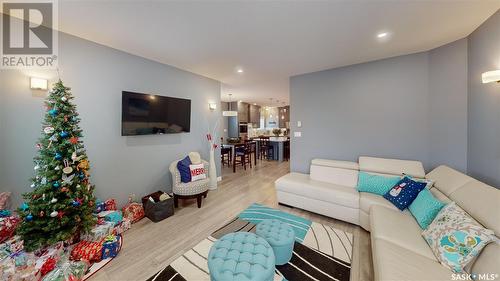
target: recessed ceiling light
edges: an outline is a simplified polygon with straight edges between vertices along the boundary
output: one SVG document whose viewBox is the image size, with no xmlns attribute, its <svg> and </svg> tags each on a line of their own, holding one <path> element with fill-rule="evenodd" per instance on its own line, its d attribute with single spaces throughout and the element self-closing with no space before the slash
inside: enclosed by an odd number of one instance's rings
<svg viewBox="0 0 500 281">
<path fill-rule="evenodd" d="M 242 102 L 242 100 L 239 100 L 239 102 Z"/>
<path fill-rule="evenodd" d="M 388 36 L 390 34 L 387 32 L 382 32 L 377 34 L 377 38 L 383 38 Z"/>
<path fill-rule="evenodd" d="M 238 72 L 236 73 L 243 73 L 244 72 L 242 68 L 238 68 L 236 71 Z"/>
<path fill-rule="evenodd" d="M 257 103 L 255 103 L 252 105 L 257 105 Z"/>
</svg>

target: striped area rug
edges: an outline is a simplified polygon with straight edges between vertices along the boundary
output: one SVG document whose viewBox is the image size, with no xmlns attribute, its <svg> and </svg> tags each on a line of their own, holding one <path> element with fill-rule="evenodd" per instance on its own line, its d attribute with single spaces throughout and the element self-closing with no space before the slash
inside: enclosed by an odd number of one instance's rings
<svg viewBox="0 0 500 281">
<path fill-rule="evenodd" d="M 346 281 L 350 280 L 350 274 L 352 255 L 353 235 L 349 233 L 321 224 L 275 209 L 258 204 L 252 204 L 229 223 L 225 225 L 178 258 L 167 267 L 148 279 L 148 281 L 201 281 L 210 280 L 207 259 L 209 251 L 214 242 L 225 234 L 238 231 L 255 232 L 256 224 L 265 219 L 279 219 L 291 225 L 297 235 L 292 258 L 287 264 L 276 267 L 274 281 L 307 281 L 312 280 L 321 281 L 325 280 Z"/>
</svg>

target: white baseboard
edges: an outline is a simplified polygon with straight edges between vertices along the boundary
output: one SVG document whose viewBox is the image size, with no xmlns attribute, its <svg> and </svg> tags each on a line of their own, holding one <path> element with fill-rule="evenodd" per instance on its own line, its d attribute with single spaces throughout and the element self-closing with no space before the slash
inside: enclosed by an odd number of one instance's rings
<svg viewBox="0 0 500 281">
<path fill-rule="evenodd" d="M 220 177 L 217 177 L 217 181 L 219 182 L 222 181 L 222 176 L 218 176 Z"/>
</svg>

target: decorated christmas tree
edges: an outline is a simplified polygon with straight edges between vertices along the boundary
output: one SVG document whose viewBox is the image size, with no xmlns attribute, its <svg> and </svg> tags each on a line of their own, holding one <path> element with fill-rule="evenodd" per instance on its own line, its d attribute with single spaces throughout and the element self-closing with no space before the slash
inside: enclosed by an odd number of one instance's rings
<svg viewBox="0 0 500 281">
<path fill-rule="evenodd" d="M 33 191 L 23 194 L 25 201 L 18 210 L 23 222 L 16 232 L 23 238 L 25 248 L 29 251 L 61 241 L 65 241 L 81 231 L 88 231 L 95 223 L 93 212 L 95 201 L 93 194 L 94 187 L 89 183 L 89 164 L 82 141 L 82 131 L 78 125 L 80 120 L 75 106 L 72 102 L 73 98 L 69 89 L 59 80 L 48 94 L 45 104 L 47 110 L 43 124 L 42 135 L 37 146 L 38 154 L 34 159 L 35 176 L 32 180 Z"/>
</svg>

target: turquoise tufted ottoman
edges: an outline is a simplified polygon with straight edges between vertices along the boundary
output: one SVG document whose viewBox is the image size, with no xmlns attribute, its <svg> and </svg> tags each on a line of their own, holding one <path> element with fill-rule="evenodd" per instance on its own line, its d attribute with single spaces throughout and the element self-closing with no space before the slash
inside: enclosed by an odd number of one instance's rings
<svg viewBox="0 0 500 281">
<path fill-rule="evenodd" d="M 275 267 L 275 257 L 272 249 L 268 242 L 262 238 L 252 233 L 246 232 L 228 233 L 214 243 L 209 252 L 208 259 L 208 266 L 212 281 L 272 281 L 274 277 Z"/>
<path fill-rule="evenodd" d="M 295 240 L 295 234 L 291 226 L 279 220 L 274 219 L 270 220 L 264 220 L 257 225 L 256 230 L 256 234 L 261 237 L 265 239 L 270 244 L 273 249 L 276 260 L 276 265 L 282 265 L 287 263 L 291 258 L 293 253 L 293 249 Z"/>
</svg>

